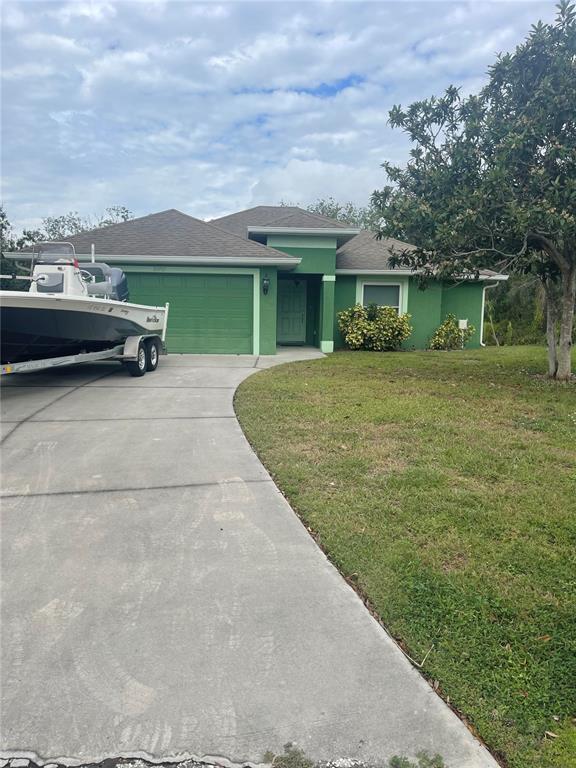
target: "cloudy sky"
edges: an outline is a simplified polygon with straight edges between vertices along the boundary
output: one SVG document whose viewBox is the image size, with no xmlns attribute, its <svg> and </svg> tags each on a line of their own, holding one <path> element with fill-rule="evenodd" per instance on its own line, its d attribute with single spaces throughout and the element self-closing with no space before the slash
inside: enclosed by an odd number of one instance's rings
<svg viewBox="0 0 576 768">
<path fill-rule="evenodd" d="M 469 92 L 479 89 L 496 52 L 514 48 L 537 19 L 550 20 L 555 16 L 554 2 L 485 2 L 267 2 L 197 3 L 180 0 L 76 2 L 2 2 L 2 197 L 11 222 L 18 228 L 38 224 L 42 217 L 72 210 L 96 215 L 109 205 L 127 205 L 137 216 L 173 207 L 205 219 L 257 204 L 285 201 L 304 204 L 325 196 L 366 204 L 373 189 L 385 181 L 379 164 L 385 160 L 404 161 L 409 147 L 401 134 L 386 125 L 389 107 L 440 93 L 451 82 Z"/>
</svg>

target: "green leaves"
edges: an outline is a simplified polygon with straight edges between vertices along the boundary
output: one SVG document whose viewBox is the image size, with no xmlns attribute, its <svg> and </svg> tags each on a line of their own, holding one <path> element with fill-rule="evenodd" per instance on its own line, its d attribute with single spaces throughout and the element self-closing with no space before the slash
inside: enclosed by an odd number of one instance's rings
<svg viewBox="0 0 576 768">
<path fill-rule="evenodd" d="M 367 307 L 358 304 L 338 314 L 338 326 L 348 347 L 355 350 L 389 351 L 398 349 L 413 331 L 410 325 L 410 315 L 406 314 L 400 315 L 393 308 L 386 306 L 378 306 L 374 304 Z"/>
<path fill-rule="evenodd" d="M 461 329 L 455 315 L 449 313 L 443 322 L 436 330 L 430 342 L 430 349 L 450 351 L 450 350 L 463 349 L 476 330 L 473 325 L 469 325 L 465 328 Z"/>
</svg>

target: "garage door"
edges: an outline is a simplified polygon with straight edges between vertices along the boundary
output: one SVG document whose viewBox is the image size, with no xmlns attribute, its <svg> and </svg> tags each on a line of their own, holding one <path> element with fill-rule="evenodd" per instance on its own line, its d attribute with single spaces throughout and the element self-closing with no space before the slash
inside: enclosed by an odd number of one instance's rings
<svg viewBox="0 0 576 768">
<path fill-rule="evenodd" d="M 184 353 L 253 353 L 253 279 L 251 275 L 185 274 L 154 274 L 129 272 L 128 277 L 130 300 L 139 303 L 158 305 L 170 302 L 167 342 L 169 352 Z"/>
</svg>

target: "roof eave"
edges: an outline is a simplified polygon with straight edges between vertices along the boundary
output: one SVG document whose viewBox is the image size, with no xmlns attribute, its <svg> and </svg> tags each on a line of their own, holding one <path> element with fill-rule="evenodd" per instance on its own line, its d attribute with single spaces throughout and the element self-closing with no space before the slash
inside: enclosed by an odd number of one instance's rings
<svg viewBox="0 0 576 768">
<path fill-rule="evenodd" d="M 376 270 L 374 269 L 351 268 L 340 269 L 336 268 L 335 274 L 348 275 L 381 275 L 388 276 L 392 275 L 397 276 L 414 276 L 420 274 L 419 270 L 385 269 Z M 483 282 L 494 282 L 506 281 L 509 279 L 509 275 L 499 274 L 492 275 L 480 275 L 476 277 L 472 275 L 468 276 L 463 275 L 458 277 L 453 278 L 457 280 L 465 280 Z"/>
<path fill-rule="evenodd" d="M 246 230 L 250 233 L 277 234 L 306 234 L 321 235 L 325 234 L 338 235 L 357 235 L 362 231 L 358 228 L 330 227 L 290 227 L 268 226 L 248 226 Z"/>
<path fill-rule="evenodd" d="M 130 264 L 159 264 L 189 266 L 236 266 L 241 267 L 276 266 L 286 269 L 294 268 L 302 262 L 300 257 L 259 257 L 197 257 L 177 256 L 171 257 L 148 255 L 132 255 L 98 254 L 97 259 L 106 262 L 112 262 Z M 77 254 L 78 260 L 83 262 L 91 260 L 91 254 Z"/>
<path fill-rule="evenodd" d="M 358 228 L 338 227 L 293 227 L 271 226 L 247 226 L 246 230 L 249 239 L 251 234 L 268 235 L 302 235 L 315 237 L 316 236 L 329 236 L 337 238 L 337 248 L 341 247 L 342 245 L 358 235 L 362 230 Z"/>
<path fill-rule="evenodd" d="M 193 266 L 248 266 L 252 267 L 265 266 L 276 266 L 282 269 L 292 269 L 301 263 L 301 258 L 292 256 L 268 257 L 211 257 L 165 256 L 145 254 L 112 254 L 96 253 L 94 259 L 99 262 L 129 264 L 147 264 Z M 29 261 L 32 257 L 32 253 L 7 252 L 2 255 L 11 260 Z M 75 253 L 78 261 L 84 263 L 92 261 L 92 254 L 86 253 Z"/>
</svg>

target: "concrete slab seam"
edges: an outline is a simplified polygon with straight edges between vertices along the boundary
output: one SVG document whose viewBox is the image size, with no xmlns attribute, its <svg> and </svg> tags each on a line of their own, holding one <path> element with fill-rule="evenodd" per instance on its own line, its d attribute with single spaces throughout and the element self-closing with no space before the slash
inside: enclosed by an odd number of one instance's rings
<svg viewBox="0 0 576 768">
<path fill-rule="evenodd" d="M 83 383 L 74 387 L 69 391 L 62 394 L 49 403 L 43 405 L 31 414 L 19 422 L 16 427 L 3 437 L 0 441 L 0 445 L 2 445 L 24 424 L 30 421 L 41 412 L 49 407 L 62 400 L 69 395 L 77 391 L 91 382 L 83 382 Z M 91 380 L 92 381 L 97 381 L 111 375 L 112 371 L 109 371 Z"/>
<path fill-rule="evenodd" d="M 75 496 L 95 494 L 166 490 L 172 490 L 192 488 L 219 487 L 226 485 L 266 484 L 270 483 L 274 484 L 271 478 L 261 478 L 259 479 L 234 479 L 222 481 L 190 483 L 169 485 L 113 488 L 64 491 L 57 491 L 49 493 L 33 493 L 23 494 L 19 493 L 9 494 L 0 494 L 0 499 L 18 499 L 66 496 Z"/>
</svg>

